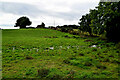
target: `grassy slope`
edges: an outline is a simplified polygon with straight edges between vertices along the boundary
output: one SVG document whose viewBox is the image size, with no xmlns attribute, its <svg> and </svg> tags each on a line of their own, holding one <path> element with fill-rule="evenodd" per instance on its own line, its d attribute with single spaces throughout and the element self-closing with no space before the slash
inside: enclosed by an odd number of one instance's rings
<svg viewBox="0 0 120 80">
<path fill-rule="evenodd" d="M 83 37 L 83 38 L 66 33 L 63 33 L 58 31 L 46 29 L 23 29 L 19 30 L 3 30 L 2 47 L 3 51 L 2 56 L 3 56 L 2 60 L 3 64 L 2 63 L 3 69 L 3 78 L 41 78 L 45 77 L 52 78 L 52 77 L 61 78 L 118 78 L 118 68 L 119 70 L 118 63 L 119 63 L 118 59 L 118 55 L 120 51 L 115 48 L 113 43 L 106 43 L 102 41 L 97 38 L 87 38 Z M 98 48 L 91 48 L 90 46 L 94 44 L 97 44 Z M 89 40 L 88 43 L 84 41 Z"/>
</svg>

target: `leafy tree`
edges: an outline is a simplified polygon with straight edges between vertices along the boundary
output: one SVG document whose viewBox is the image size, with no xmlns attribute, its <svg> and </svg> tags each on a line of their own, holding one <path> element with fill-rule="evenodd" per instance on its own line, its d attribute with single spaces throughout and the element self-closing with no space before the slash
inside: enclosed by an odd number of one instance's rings
<svg viewBox="0 0 120 80">
<path fill-rule="evenodd" d="M 18 26 L 21 28 L 26 28 L 26 26 L 28 26 L 32 24 L 32 23 L 29 19 L 29 18 L 22 16 L 24 17 L 20 17 L 19 20 L 18 18 L 15 24 L 15 27 L 19 27 Z"/>
<path fill-rule="evenodd" d="M 92 33 L 96 34 L 100 34 L 99 35 L 105 32 L 104 31 L 99 15 L 99 11 L 95 9 L 94 10 L 90 10 L 90 14 L 91 22 L 90 26 L 92 30 Z"/>
<path fill-rule="evenodd" d="M 98 8 L 98 9 L 100 16 L 100 20 L 102 24 L 101 25 L 103 24 L 102 28 L 106 31 L 106 36 L 108 40 L 117 42 L 120 41 L 119 37 L 116 35 L 120 34 L 120 26 L 119 28 L 120 24 L 120 2 L 105 2 L 107 3 L 100 2 Z"/>
<path fill-rule="evenodd" d="M 90 35 L 92 35 L 92 30 L 90 26 L 91 22 L 91 19 L 89 14 L 85 14 L 87 15 L 82 16 L 82 18 L 81 18 L 79 23 L 80 25 L 79 29 L 85 32 L 89 32 Z"/>
<path fill-rule="evenodd" d="M 85 24 L 85 15 L 83 15 L 82 18 L 81 18 L 79 23 L 77 24 L 81 24 L 80 25 L 79 29 L 84 32 L 85 32 L 85 26 L 84 28 Z"/>
<path fill-rule="evenodd" d="M 100 2 L 96 8 L 92 10 L 90 10 L 90 13 L 82 16 L 82 18 L 81 18 L 79 23 L 80 25 L 79 29 L 83 31 L 88 32 L 91 34 L 93 33 L 96 34 L 100 34 L 98 35 L 105 33 L 106 33 L 106 36 L 108 40 L 112 41 L 116 41 L 116 42 L 120 41 L 119 37 L 116 35 L 119 35 L 120 33 L 120 1 L 118 2 Z"/>
<path fill-rule="evenodd" d="M 118 3 L 112 3 L 109 5 L 109 9 L 106 10 L 106 15 L 109 15 L 109 19 L 107 19 L 105 23 L 106 27 L 106 36 L 108 39 L 108 40 L 116 42 L 119 42 L 120 40 L 119 36 L 118 36 L 120 33 L 120 2 L 116 2 Z M 107 12 L 108 10 L 109 12 L 110 13 Z"/>
</svg>

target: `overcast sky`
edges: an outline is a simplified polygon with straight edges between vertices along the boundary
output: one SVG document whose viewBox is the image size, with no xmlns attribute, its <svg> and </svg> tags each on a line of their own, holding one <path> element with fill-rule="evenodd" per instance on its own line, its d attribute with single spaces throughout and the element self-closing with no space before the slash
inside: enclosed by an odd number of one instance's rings
<svg viewBox="0 0 120 80">
<path fill-rule="evenodd" d="M 13 28 L 14 25 L 17 19 L 23 16 L 29 17 L 28 18 L 32 21 L 32 25 L 30 26 L 36 27 L 36 26 L 41 24 L 41 22 L 43 22 L 47 25 L 45 26 L 54 26 L 54 22 L 56 27 L 58 25 L 74 24 L 78 25 L 78 22 L 82 15 L 84 15 L 89 12 L 90 9 L 94 9 L 97 5 L 98 7 L 99 0 L 0 0 L 0 28 Z"/>
</svg>

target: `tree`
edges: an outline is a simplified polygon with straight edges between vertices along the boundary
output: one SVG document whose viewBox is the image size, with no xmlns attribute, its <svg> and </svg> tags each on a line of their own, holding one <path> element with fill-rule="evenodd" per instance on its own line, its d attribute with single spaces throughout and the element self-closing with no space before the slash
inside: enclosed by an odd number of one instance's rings
<svg viewBox="0 0 120 80">
<path fill-rule="evenodd" d="M 90 27 L 91 21 L 90 14 L 85 14 L 87 15 L 82 16 L 82 18 L 81 18 L 79 23 L 80 25 L 79 29 L 84 32 L 89 32 L 90 35 L 92 35 L 92 28 Z"/>
<path fill-rule="evenodd" d="M 37 25 L 36 29 L 37 28 L 45 28 L 45 25 L 42 21 L 41 25 Z"/>
<path fill-rule="evenodd" d="M 22 16 L 24 17 L 21 17 L 18 19 L 17 20 L 14 27 L 18 27 L 19 26 L 21 28 L 26 28 L 26 26 L 28 26 L 32 24 L 32 23 L 29 19 L 29 18 Z"/>
<path fill-rule="evenodd" d="M 118 42 L 120 41 L 120 39 L 118 35 L 120 34 L 120 2 L 116 3 L 110 3 L 112 4 L 108 7 L 111 9 L 107 10 L 109 9 L 105 10 L 110 12 L 105 14 L 108 15 L 109 15 L 109 19 L 105 21 L 107 22 L 105 22 L 106 28 L 106 36 L 109 41 Z"/>
<path fill-rule="evenodd" d="M 85 32 L 85 26 L 84 28 L 85 24 L 85 16 L 84 14 L 80 20 L 81 21 L 77 23 L 81 25 L 80 26 L 79 29 L 84 32 Z"/>
<path fill-rule="evenodd" d="M 120 33 L 120 1 L 118 2 L 113 2 L 99 3 L 98 9 L 100 13 L 101 17 L 101 21 L 103 22 L 104 27 L 102 28 L 104 28 L 106 32 L 106 36 L 109 41 L 119 42 L 120 40 L 120 38 L 118 36 Z"/>
<path fill-rule="evenodd" d="M 120 1 L 118 2 L 100 2 L 97 8 L 96 6 L 96 9 L 90 10 L 90 13 L 83 16 L 82 17 L 80 20 L 79 24 L 80 24 L 79 30 L 80 29 L 82 31 L 89 32 L 91 34 L 97 34 L 101 35 L 101 34 L 105 33 L 108 40 L 118 42 L 120 41 L 120 38 L 116 35 L 119 35 L 120 33 Z"/>
</svg>

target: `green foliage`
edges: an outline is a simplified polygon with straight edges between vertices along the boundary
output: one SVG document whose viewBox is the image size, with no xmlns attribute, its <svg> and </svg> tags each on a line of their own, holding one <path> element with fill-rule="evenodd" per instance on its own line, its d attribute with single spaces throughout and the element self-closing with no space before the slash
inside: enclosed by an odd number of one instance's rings
<svg viewBox="0 0 120 80">
<path fill-rule="evenodd" d="M 26 28 L 26 26 L 28 26 L 32 24 L 32 23 L 29 19 L 29 18 L 22 16 L 24 17 L 19 17 L 21 18 L 17 19 L 15 26 L 16 27 L 20 26 L 18 27 L 22 28 Z"/>
<path fill-rule="evenodd" d="M 94 34 L 100 35 L 106 33 L 106 36 L 109 41 L 119 42 L 120 40 L 120 38 L 116 35 L 120 34 L 120 29 L 119 25 L 120 27 L 120 21 L 119 23 L 120 19 L 120 8 L 119 10 L 120 6 L 119 7 L 120 3 L 120 2 L 100 2 L 98 6 L 99 7 L 94 8 L 96 9 L 90 10 L 90 13 L 83 16 L 82 17 L 80 20 L 79 24 L 80 24 L 79 30 L 80 29 L 81 31 L 88 32 L 89 32 L 90 36 L 92 34 Z"/>
<path fill-rule="evenodd" d="M 79 20 L 82 22 L 79 23 L 80 25 L 79 29 L 86 32 L 89 32 L 90 35 L 92 35 L 92 28 L 90 27 L 91 21 L 90 15 L 88 14 L 84 15 L 86 16 L 81 16 L 83 17 Z"/>
</svg>

